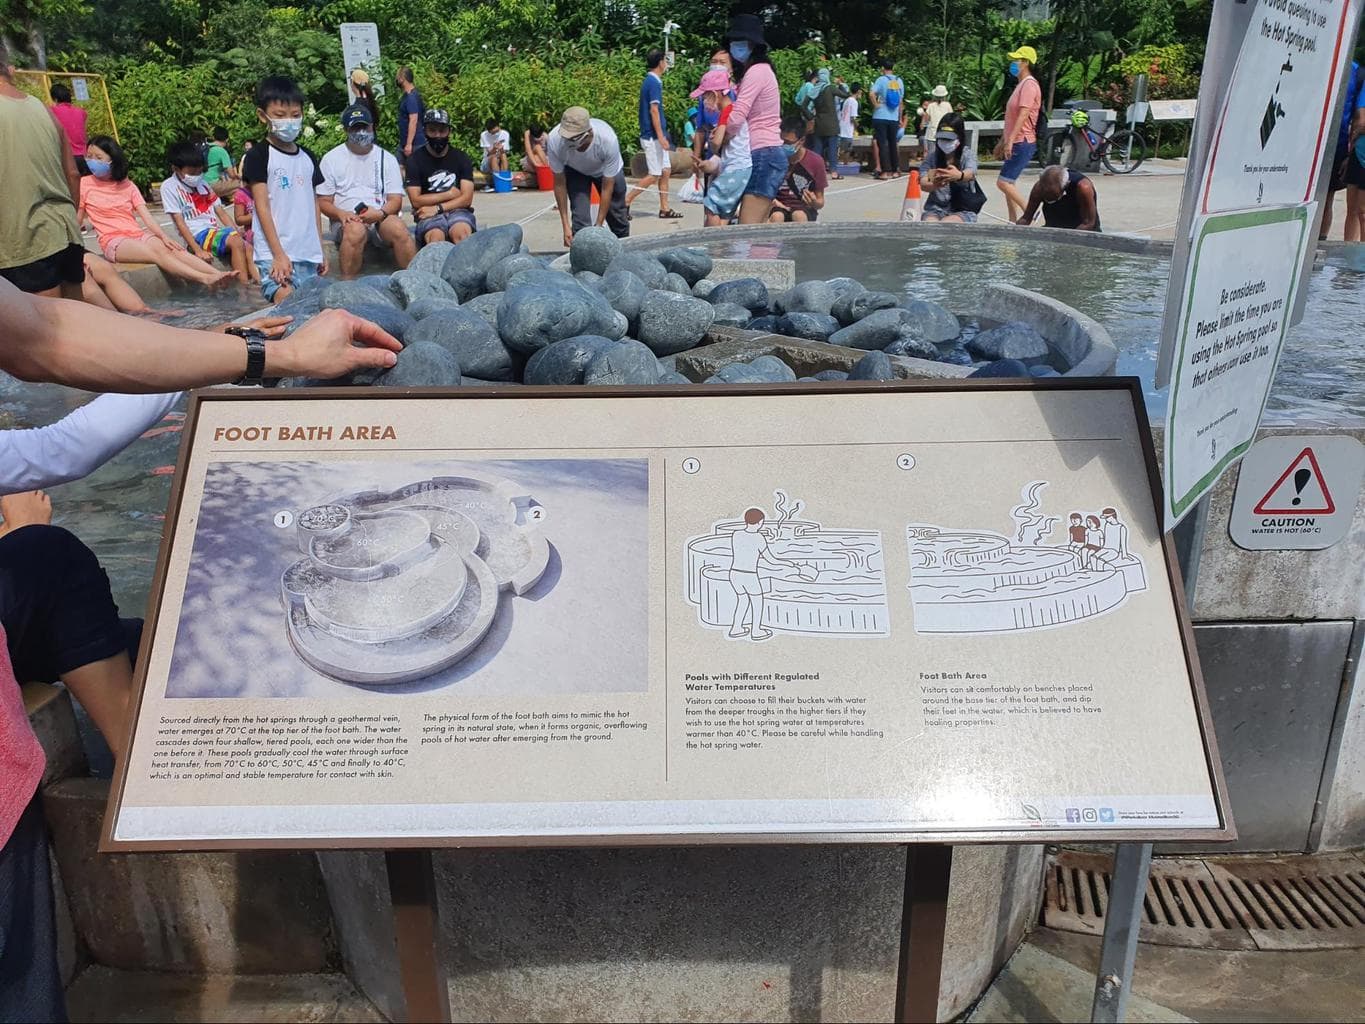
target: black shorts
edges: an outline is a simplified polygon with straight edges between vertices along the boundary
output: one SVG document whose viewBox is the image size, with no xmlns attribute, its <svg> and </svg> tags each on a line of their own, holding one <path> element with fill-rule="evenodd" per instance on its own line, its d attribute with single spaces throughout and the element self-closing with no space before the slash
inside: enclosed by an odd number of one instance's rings
<svg viewBox="0 0 1365 1024">
<path fill-rule="evenodd" d="M 783 215 L 783 222 L 791 223 L 793 213 L 799 211 L 805 214 L 808 222 L 814 222 L 818 220 L 818 210 L 810 207 L 796 207 L 784 209 L 775 209 L 772 211 Z"/>
<path fill-rule="evenodd" d="M 1345 185 L 1360 188 L 1365 188 L 1365 165 L 1355 153 L 1351 153 L 1346 162 L 1346 169 L 1343 176 Z"/>
<path fill-rule="evenodd" d="M 51 255 L 25 265 L 0 270 L 0 275 L 22 291 L 29 293 L 39 293 L 56 288 L 63 284 L 81 285 L 85 279 L 84 258 L 86 250 L 82 245 L 72 244 Z"/>
<path fill-rule="evenodd" d="M 1343 189 L 1347 186 L 1346 171 L 1349 165 L 1350 149 L 1343 144 L 1339 144 L 1332 159 L 1329 181 L 1329 192 L 1335 192 Z"/>
</svg>

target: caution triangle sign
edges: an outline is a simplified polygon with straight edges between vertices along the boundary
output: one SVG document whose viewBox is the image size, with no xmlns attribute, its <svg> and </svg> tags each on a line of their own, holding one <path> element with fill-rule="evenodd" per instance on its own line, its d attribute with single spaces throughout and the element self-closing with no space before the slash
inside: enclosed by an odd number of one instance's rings
<svg viewBox="0 0 1365 1024">
<path fill-rule="evenodd" d="M 1311 447 L 1306 447 L 1293 460 L 1252 510 L 1256 515 L 1333 514 L 1336 508 L 1324 477 Z"/>
</svg>

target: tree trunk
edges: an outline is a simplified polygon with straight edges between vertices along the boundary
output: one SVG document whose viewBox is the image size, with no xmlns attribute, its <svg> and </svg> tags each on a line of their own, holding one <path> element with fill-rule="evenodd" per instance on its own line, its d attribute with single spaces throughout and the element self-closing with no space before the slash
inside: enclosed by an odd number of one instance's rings
<svg viewBox="0 0 1365 1024">
<path fill-rule="evenodd" d="M 27 23 L 26 30 L 28 38 L 29 50 L 33 57 L 35 69 L 41 71 L 48 70 L 47 48 L 44 31 L 40 23 L 35 19 Z"/>
<path fill-rule="evenodd" d="M 1048 85 L 1043 112 L 1048 117 L 1054 106 L 1056 85 L 1063 56 L 1061 42 L 1064 15 L 1059 12 L 1054 23 L 1054 29 L 1049 47 L 1049 54 L 1050 68 Z"/>
</svg>

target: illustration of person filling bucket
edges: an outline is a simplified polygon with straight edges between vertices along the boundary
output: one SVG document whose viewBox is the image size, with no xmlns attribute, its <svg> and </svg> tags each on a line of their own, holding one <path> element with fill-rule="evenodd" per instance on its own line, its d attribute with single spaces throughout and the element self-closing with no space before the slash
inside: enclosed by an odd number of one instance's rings
<svg viewBox="0 0 1365 1024">
<path fill-rule="evenodd" d="M 1097 511 L 1069 510 L 1064 542 L 1049 542 L 1061 516 L 1043 514 L 1038 498 L 1048 482 L 1032 481 L 1021 490 L 1021 503 L 1010 509 L 1015 528 L 1011 537 L 983 529 L 955 529 L 916 523 L 908 527 L 912 603 L 917 633 L 1002 633 L 1059 627 L 1092 619 L 1123 607 L 1130 595 L 1147 590 L 1145 563 L 1129 549 L 1129 531 L 1116 506 L 1104 506 Z"/>
<path fill-rule="evenodd" d="M 738 641 L 763 642 L 780 634 L 840 637 L 869 637 L 889 635 L 889 611 L 880 531 L 828 528 L 815 521 L 798 519 L 804 506 L 779 490 L 774 492 L 775 519 L 757 505 L 746 508 L 738 518 L 716 521 L 710 534 L 689 538 L 684 549 L 686 600 L 697 608 L 699 623 Z"/>
</svg>

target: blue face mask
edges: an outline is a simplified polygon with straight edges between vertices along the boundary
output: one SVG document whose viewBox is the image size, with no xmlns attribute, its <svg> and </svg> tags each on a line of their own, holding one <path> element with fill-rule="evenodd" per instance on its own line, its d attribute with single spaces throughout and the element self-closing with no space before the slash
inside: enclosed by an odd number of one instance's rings
<svg viewBox="0 0 1365 1024">
<path fill-rule="evenodd" d="M 1018 61 L 1012 61 L 1008 68 L 1009 75 L 1017 78 L 1019 73 L 1019 66 Z"/>
<path fill-rule="evenodd" d="M 799 148 L 798 144 L 787 143 L 783 143 L 782 148 L 789 159 L 795 156 Z"/>
<path fill-rule="evenodd" d="M 98 179 L 105 180 L 110 179 L 112 167 L 111 162 L 91 159 L 87 158 L 86 162 L 92 176 Z"/>
<path fill-rule="evenodd" d="M 732 58 L 741 63 L 746 63 L 749 59 L 752 53 L 751 43 L 746 40 L 734 40 L 729 45 L 729 51 Z"/>
</svg>

